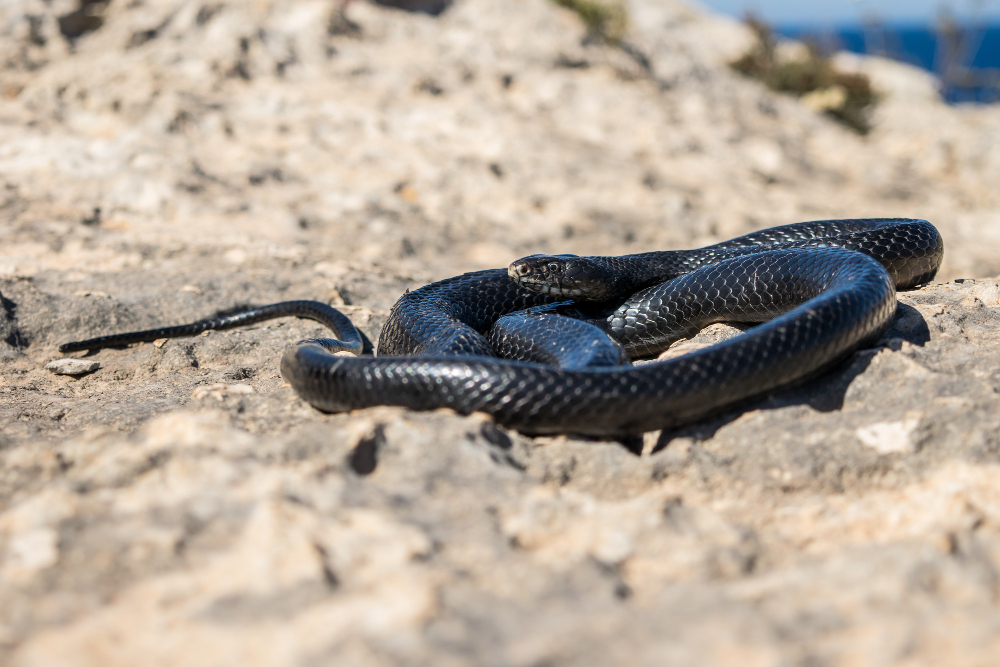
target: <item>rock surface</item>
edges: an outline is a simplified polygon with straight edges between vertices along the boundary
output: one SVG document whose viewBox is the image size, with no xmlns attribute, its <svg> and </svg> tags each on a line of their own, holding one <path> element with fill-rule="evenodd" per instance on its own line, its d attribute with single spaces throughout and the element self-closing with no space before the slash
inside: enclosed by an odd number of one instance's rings
<svg viewBox="0 0 1000 667">
<path fill-rule="evenodd" d="M 873 134 L 861 139 L 793 99 L 775 95 L 724 67 L 750 42 L 742 27 L 679 2 L 631 2 L 630 53 L 589 39 L 577 16 L 546 1 L 460 0 L 437 17 L 360 3 L 246 2 L 10 0 L 0 6 L 0 661 L 16 665 L 611 664 L 990 664 L 1000 651 L 1000 293 L 999 270 L 1000 110 L 947 107 L 932 98 L 920 73 L 880 61 L 841 59 L 871 73 L 884 95 Z M 699 245 L 760 227 L 806 219 L 872 215 L 928 217 L 944 232 L 948 255 L 938 283 L 901 295 L 896 321 L 881 341 L 820 379 L 686 429 L 625 443 L 525 437 L 479 418 L 381 408 L 343 415 L 321 415 L 297 399 L 276 372 L 281 349 L 320 330 L 310 322 L 286 321 L 97 353 L 100 369 L 77 378 L 46 372 L 62 341 L 121 330 L 187 321 L 242 304 L 315 297 L 340 306 L 374 341 L 393 301 L 406 289 L 465 270 L 497 266 L 530 252 L 614 253 Z M 724 336 L 717 328 L 686 345 Z"/>
</svg>

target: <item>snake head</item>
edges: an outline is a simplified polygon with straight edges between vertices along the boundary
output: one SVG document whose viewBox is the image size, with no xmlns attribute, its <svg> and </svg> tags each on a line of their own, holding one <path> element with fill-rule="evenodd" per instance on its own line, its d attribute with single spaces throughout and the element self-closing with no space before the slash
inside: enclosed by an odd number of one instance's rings
<svg viewBox="0 0 1000 667">
<path fill-rule="evenodd" d="M 615 276 L 612 271 L 594 258 L 565 254 L 558 255 L 531 255 L 515 261 L 508 266 L 508 275 L 519 285 L 532 291 L 575 299 L 600 301 L 609 298 L 612 294 L 612 288 L 615 283 Z"/>
</svg>

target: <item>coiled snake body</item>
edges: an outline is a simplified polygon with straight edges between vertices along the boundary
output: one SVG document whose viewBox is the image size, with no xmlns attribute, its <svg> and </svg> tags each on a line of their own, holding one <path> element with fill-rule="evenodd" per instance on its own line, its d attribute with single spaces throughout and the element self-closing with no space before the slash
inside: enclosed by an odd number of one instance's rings
<svg viewBox="0 0 1000 667">
<path fill-rule="evenodd" d="M 618 257 L 536 256 L 517 261 L 510 268 L 475 272 L 434 283 L 400 297 L 381 332 L 377 357 L 339 355 L 334 352 L 360 353 L 361 338 L 347 318 L 326 304 L 307 301 L 284 302 L 187 325 L 102 337 L 61 346 L 64 352 L 195 333 L 287 315 L 314 318 L 332 328 L 341 339 L 312 339 L 288 348 L 281 361 L 281 373 L 300 396 L 322 411 L 337 412 L 379 405 L 397 405 L 420 410 L 448 407 L 461 413 L 486 412 L 505 425 L 530 433 L 567 432 L 611 437 L 686 424 L 762 393 L 806 379 L 877 339 L 888 326 L 896 309 L 895 289 L 918 285 L 934 277 L 943 256 L 942 237 L 928 221 L 909 219 L 859 219 L 800 223 L 772 228 L 697 250 L 656 252 Z M 621 349 L 631 357 L 652 355 L 707 324 L 721 321 L 763 323 L 733 338 L 681 357 L 634 366 L 618 365 Z M 553 304 L 571 298 L 597 300 L 571 320 L 552 314 Z M 598 329 L 616 342 L 581 361 L 559 356 L 567 346 L 575 351 L 596 349 Z M 495 345 L 509 358 L 495 357 Z"/>
</svg>

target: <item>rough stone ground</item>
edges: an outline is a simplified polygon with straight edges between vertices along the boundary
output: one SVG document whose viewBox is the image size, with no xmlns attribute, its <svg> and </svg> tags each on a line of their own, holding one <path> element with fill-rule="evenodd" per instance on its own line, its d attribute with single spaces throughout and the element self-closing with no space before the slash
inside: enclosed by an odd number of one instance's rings
<svg viewBox="0 0 1000 667">
<path fill-rule="evenodd" d="M 353 2 L 344 15 L 330 2 L 197 2 L 169 0 L 88 5 L 104 25 L 70 42 L 58 27 L 79 5 L 63 0 L 14 0 L 0 5 L 0 663 L 19 665 L 608 664 L 840 665 L 994 664 L 1000 649 L 1000 281 L 1000 191 L 1000 112 L 992 108 L 949 108 L 937 102 L 927 77 L 900 65 L 841 58 L 873 75 L 884 95 L 873 134 L 861 139 L 790 98 L 774 95 L 723 66 L 749 44 L 743 28 L 676 1 L 632 1 L 630 43 L 650 64 L 588 39 L 576 15 L 541 0 L 461 0 L 437 18 Z M 119 330 L 186 321 L 245 303 L 316 297 L 342 306 L 374 341 L 391 304 L 405 288 L 538 251 L 608 253 L 698 245 L 769 225 L 817 217 L 924 216 L 940 226 L 948 247 L 941 282 L 903 295 L 895 324 L 882 340 L 825 377 L 692 427 L 630 443 L 525 438 L 480 418 L 385 409 L 324 416 L 299 401 L 276 373 L 283 346 L 319 331 L 310 322 L 282 321 L 194 338 L 99 352 L 99 370 L 76 378 L 45 371 L 60 341 Z"/>
</svg>

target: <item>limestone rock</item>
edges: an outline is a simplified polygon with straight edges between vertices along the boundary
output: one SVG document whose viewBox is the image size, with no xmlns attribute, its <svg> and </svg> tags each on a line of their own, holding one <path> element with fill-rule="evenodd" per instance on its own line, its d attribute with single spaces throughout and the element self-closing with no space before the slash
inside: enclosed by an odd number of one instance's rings
<svg viewBox="0 0 1000 667">
<path fill-rule="evenodd" d="M 335 664 L 990 664 L 1000 652 L 1000 410 L 1000 226 L 1000 112 L 994 108 L 951 108 L 929 97 L 923 76 L 895 64 L 870 136 L 857 137 L 795 99 L 774 94 L 725 67 L 750 41 L 746 29 L 685 2 L 632 0 L 624 49 L 592 39 L 576 13 L 545 0 L 457 0 L 437 17 L 364 3 L 147 0 L 141 3 L 8 0 L 0 4 L 0 639 L 0 663 L 16 665 Z M 316 323 L 292 320 L 97 352 L 101 370 L 70 381 L 44 370 L 62 341 L 190 321 L 245 304 L 311 297 L 335 302 L 374 341 L 398 295 L 427 282 L 537 252 L 614 253 L 700 245 L 765 226 L 808 219 L 872 215 L 927 217 L 940 225 L 948 250 L 939 282 L 901 294 L 896 318 L 884 338 L 821 377 L 685 428 L 624 443 L 522 436 L 481 417 L 380 408 L 337 415 L 320 414 L 298 399 L 277 372 L 284 347 L 323 333 Z M 667 353 L 681 353 L 734 335 L 734 328 L 717 325 Z"/>
</svg>

